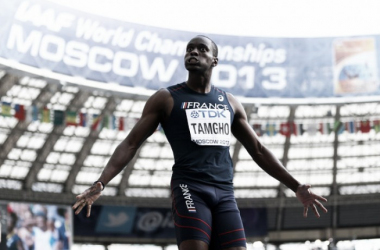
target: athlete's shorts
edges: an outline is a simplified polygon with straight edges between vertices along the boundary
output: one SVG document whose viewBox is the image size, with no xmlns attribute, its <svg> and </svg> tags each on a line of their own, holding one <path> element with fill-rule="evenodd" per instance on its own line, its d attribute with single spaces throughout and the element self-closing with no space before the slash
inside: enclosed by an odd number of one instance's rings
<svg viewBox="0 0 380 250">
<path fill-rule="evenodd" d="M 184 240 L 201 240 L 208 244 L 210 249 L 222 249 L 241 246 L 246 247 L 246 239 L 240 213 L 237 206 L 233 191 L 227 191 L 213 186 L 192 182 L 186 182 L 172 181 L 171 185 L 172 191 L 172 209 L 175 227 L 178 247 Z"/>
</svg>

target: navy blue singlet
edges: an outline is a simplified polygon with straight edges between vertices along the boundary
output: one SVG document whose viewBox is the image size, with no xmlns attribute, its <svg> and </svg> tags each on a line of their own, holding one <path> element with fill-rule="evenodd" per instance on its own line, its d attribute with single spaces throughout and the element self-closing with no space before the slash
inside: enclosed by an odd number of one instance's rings
<svg viewBox="0 0 380 250">
<path fill-rule="evenodd" d="M 234 113 L 227 97 L 226 92 L 212 86 L 210 93 L 202 94 L 194 91 L 187 86 L 185 82 L 176 85 L 168 87 L 174 101 L 174 105 L 171 113 L 168 119 L 162 126 L 166 136 L 172 148 L 174 155 L 175 163 L 173 167 L 173 173 L 172 180 L 189 180 L 214 185 L 226 190 L 232 190 L 233 170 L 233 166 L 229 151 L 229 147 L 231 138 L 231 126 L 233 121 Z"/>
</svg>

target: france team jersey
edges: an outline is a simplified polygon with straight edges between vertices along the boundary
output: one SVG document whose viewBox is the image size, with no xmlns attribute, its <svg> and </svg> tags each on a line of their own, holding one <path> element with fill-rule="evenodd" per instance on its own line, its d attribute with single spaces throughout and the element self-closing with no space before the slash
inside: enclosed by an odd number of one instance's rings
<svg viewBox="0 0 380 250">
<path fill-rule="evenodd" d="M 172 148 L 174 155 L 175 163 L 173 167 L 173 180 L 190 180 L 215 185 L 223 189 L 232 190 L 233 166 L 229 151 L 229 147 L 231 140 L 231 126 L 233 121 L 234 113 L 225 92 L 213 86 L 210 92 L 205 94 L 196 92 L 189 88 L 184 82 L 173 86 L 167 87 L 174 101 L 174 105 L 168 120 L 162 126 L 166 136 Z"/>
</svg>

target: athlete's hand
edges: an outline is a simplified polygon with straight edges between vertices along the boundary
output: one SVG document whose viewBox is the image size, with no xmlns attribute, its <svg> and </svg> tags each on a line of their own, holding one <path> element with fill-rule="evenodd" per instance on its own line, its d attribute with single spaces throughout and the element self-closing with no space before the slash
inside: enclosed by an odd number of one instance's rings
<svg viewBox="0 0 380 250">
<path fill-rule="evenodd" d="M 317 195 L 313 193 L 310 189 L 311 185 L 301 185 L 297 187 L 296 196 L 300 202 L 304 205 L 304 211 L 303 216 L 307 218 L 308 208 L 310 207 L 312 208 L 315 214 L 319 219 L 320 215 L 317 209 L 316 205 L 326 213 L 327 213 L 327 210 L 320 201 L 328 202 L 327 201 L 327 199 L 323 197 Z"/>
<path fill-rule="evenodd" d="M 75 212 L 76 215 L 80 213 L 83 208 L 87 205 L 87 215 L 85 216 L 89 217 L 91 213 L 91 207 L 94 202 L 98 199 L 101 194 L 102 188 L 102 183 L 100 182 L 95 183 L 97 184 L 92 185 L 89 189 L 85 190 L 81 195 L 76 196 L 76 202 L 72 207 Z"/>
</svg>

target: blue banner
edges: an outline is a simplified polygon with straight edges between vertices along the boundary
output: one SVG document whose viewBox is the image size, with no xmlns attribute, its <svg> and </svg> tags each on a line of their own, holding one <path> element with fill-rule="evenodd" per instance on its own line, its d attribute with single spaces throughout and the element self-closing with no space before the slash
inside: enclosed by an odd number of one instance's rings
<svg viewBox="0 0 380 250">
<path fill-rule="evenodd" d="M 182 64 L 187 42 L 197 33 L 158 28 L 129 23 L 93 15 L 58 5 L 45 0 L 13 0 L 3 1 L 0 10 L 0 64 L 17 61 L 20 65 L 26 65 L 40 73 L 37 69 L 100 83 L 104 86 L 141 87 L 154 90 L 187 80 L 187 72 Z M 210 35 L 219 47 L 219 64 L 213 71 L 212 83 L 236 95 L 250 97 L 279 97 L 288 98 L 380 95 L 379 80 L 379 36 L 346 37 L 334 38 L 281 38 L 247 37 L 220 35 Z"/>
<path fill-rule="evenodd" d="M 84 212 L 74 217 L 75 236 L 111 237 L 136 238 L 163 239 L 175 239 L 175 232 L 171 209 L 165 208 L 150 208 L 122 206 L 93 206 L 90 218 L 87 218 Z M 242 208 L 240 211 L 246 235 L 246 237 L 265 236 L 267 233 L 267 213 L 266 208 Z"/>
</svg>

